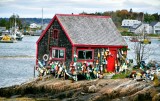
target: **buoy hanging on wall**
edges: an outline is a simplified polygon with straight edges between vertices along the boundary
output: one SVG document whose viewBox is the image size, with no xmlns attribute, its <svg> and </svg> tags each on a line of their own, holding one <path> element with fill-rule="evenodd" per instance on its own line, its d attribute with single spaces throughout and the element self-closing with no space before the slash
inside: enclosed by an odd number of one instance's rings
<svg viewBox="0 0 160 101">
<path fill-rule="evenodd" d="M 44 61 L 48 61 L 49 57 L 46 53 L 45 55 L 44 53 L 43 58 Z"/>
</svg>

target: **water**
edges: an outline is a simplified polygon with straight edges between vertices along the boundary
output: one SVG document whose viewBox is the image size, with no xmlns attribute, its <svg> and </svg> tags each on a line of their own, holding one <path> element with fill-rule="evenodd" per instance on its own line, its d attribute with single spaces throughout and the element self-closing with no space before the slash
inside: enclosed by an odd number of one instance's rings
<svg viewBox="0 0 160 101">
<path fill-rule="evenodd" d="M 37 36 L 25 36 L 23 39 L 23 41 L 20 41 L 16 43 L 0 43 L 0 87 L 4 87 L 13 85 L 20 84 L 24 82 L 28 81 L 33 78 L 33 68 L 35 64 L 36 45 L 36 42 L 39 37 Z M 160 41 L 159 41 L 156 39 L 152 39 L 152 44 L 148 45 L 151 49 L 152 53 L 149 58 L 148 58 L 144 61 L 148 61 L 152 59 L 160 61 Z M 134 43 L 130 42 L 128 39 L 128 37 L 125 37 L 127 43 L 129 48 L 132 49 L 134 45 Z M 134 58 L 133 51 L 134 50 L 130 50 L 129 52 L 128 50 L 128 58 L 132 59 Z"/>
<path fill-rule="evenodd" d="M 25 36 L 23 39 L 23 41 L 19 41 L 16 43 L 0 43 L 0 87 L 4 87 L 13 85 L 20 84 L 24 82 L 28 81 L 33 78 L 33 68 L 35 64 L 36 45 L 36 42 L 39 37 L 37 36 Z"/>
<path fill-rule="evenodd" d="M 159 62 L 160 62 L 160 41 L 157 39 L 151 39 L 151 44 L 147 44 L 145 47 L 145 52 L 143 52 L 147 54 L 144 54 L 144 59 L 143 60 L 147 63 L 151 60 L 155 60 Z M 135 55 L 134 51 L 135 47 L 134 49 L 135 43 L 136 42 L 131 42 L 129 41 L 129 37 L 124 37 L 124 38 L 126 41 L 128 45 L 128 48 L 132 50 L 129 50 L 128 53 L 128 57 L 127 55 L 128 59 L 133 59 L 134 61 L 134 65 L 135 63 Z"/>
</svg>

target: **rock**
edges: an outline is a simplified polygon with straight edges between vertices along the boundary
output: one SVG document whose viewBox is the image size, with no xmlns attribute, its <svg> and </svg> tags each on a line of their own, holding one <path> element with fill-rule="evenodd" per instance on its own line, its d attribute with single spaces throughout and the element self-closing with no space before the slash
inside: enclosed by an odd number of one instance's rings
<svg viewBox="0 0 160 101">
<path fill-rule="evenodd" d="M 88 91 L 90 93 L 95 93 L 97 89 L 95 85 L 91 85 L 93 86 L 89 86 Z"/>
<path fill-rule="evenodd" d="M 154 86 L 159 86 L 160 84 L 159 80 L 156 74 L 154 74 L 154 78 L 153 83 Z"/>
<path fill-rule="evenodd" d="M 152 99 L 152 101 L 160 101 L 160 93 L 159 93 L 155 95 Z"/>
</svg>

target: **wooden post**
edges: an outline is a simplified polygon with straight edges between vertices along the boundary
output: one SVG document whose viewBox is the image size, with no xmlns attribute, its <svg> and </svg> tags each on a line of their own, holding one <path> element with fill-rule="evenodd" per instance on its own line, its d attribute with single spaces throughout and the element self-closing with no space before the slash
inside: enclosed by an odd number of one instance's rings
<svg viewBox="0 0 160 101">
<path fill-rule="evenodd" d="M 36 66 L 34 66 L 34 79 L 35 77 L 35 72 Z"/>
</svg>

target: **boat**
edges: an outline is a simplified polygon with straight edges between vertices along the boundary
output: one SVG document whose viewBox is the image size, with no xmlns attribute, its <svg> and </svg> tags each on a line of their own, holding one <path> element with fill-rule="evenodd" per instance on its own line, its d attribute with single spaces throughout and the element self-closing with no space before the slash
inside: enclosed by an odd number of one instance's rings
<svg viewBox="0 0 160 101">
<path fill-rule="evenodd" d="M 38 30 L 30 32 L 30 35 L 33 36 L 40 36 L 42 34 L 42 30 Z"/>
<path fill-rule="evenodd" d="M 11 28 L 9 32 L 8 30 L 2 32 L 2 36 L 0 36 L 0 40 L 1 40 L 3 36 L 7 34 L 8 35 L 13 39 L 16 39 L 18 41 L 22 41 L 22 40 L 24 36 L 22 33 L 23 32 L 18 31 L 17 29 Z"/>
<path fill-rule="evenodd" d="M 17 31 L 16 34 L 16 40 L 18 41 L 22 41 L 22 40 L 24 36 L 22 33 Z"/>
<path fill-rule="evenodd" d="M 10 40 L 8 41 L 4 40 L 0 40 L 0 43 L 16 43 L 18 41 L 14 40 Z"/>
<path fill-rule="evenodd" d="M 139 41 L 143 44 L 151 44 L 151 41 L 148 39 L 144 39 L 141 41 Z"/>
<path fill-rule="evenodd" d="M 129 39 L 131 42 L 139 42 L 138 38 L 134 37 L 133 37 Z"/>
<path fill-rule="evenodd" d="M 10 29 L 9 33 L 12 38 L 17 40 L 18 41 L 22 41 L 22 40 L 24 36 L 22 33 L 21 31 L 20 33 L 19 27 L 17 25 L 16 20 L 16 16 L 15 18 L 14 25 L 15 26 Z"/>
<path fill-rule="evenodd" d="M 0 43 L 13 43 L 18 42 L 16 40 L 9 36 L 10 35 L 5 34 L 2 38 L 1 36 Z"/>
</svg>

